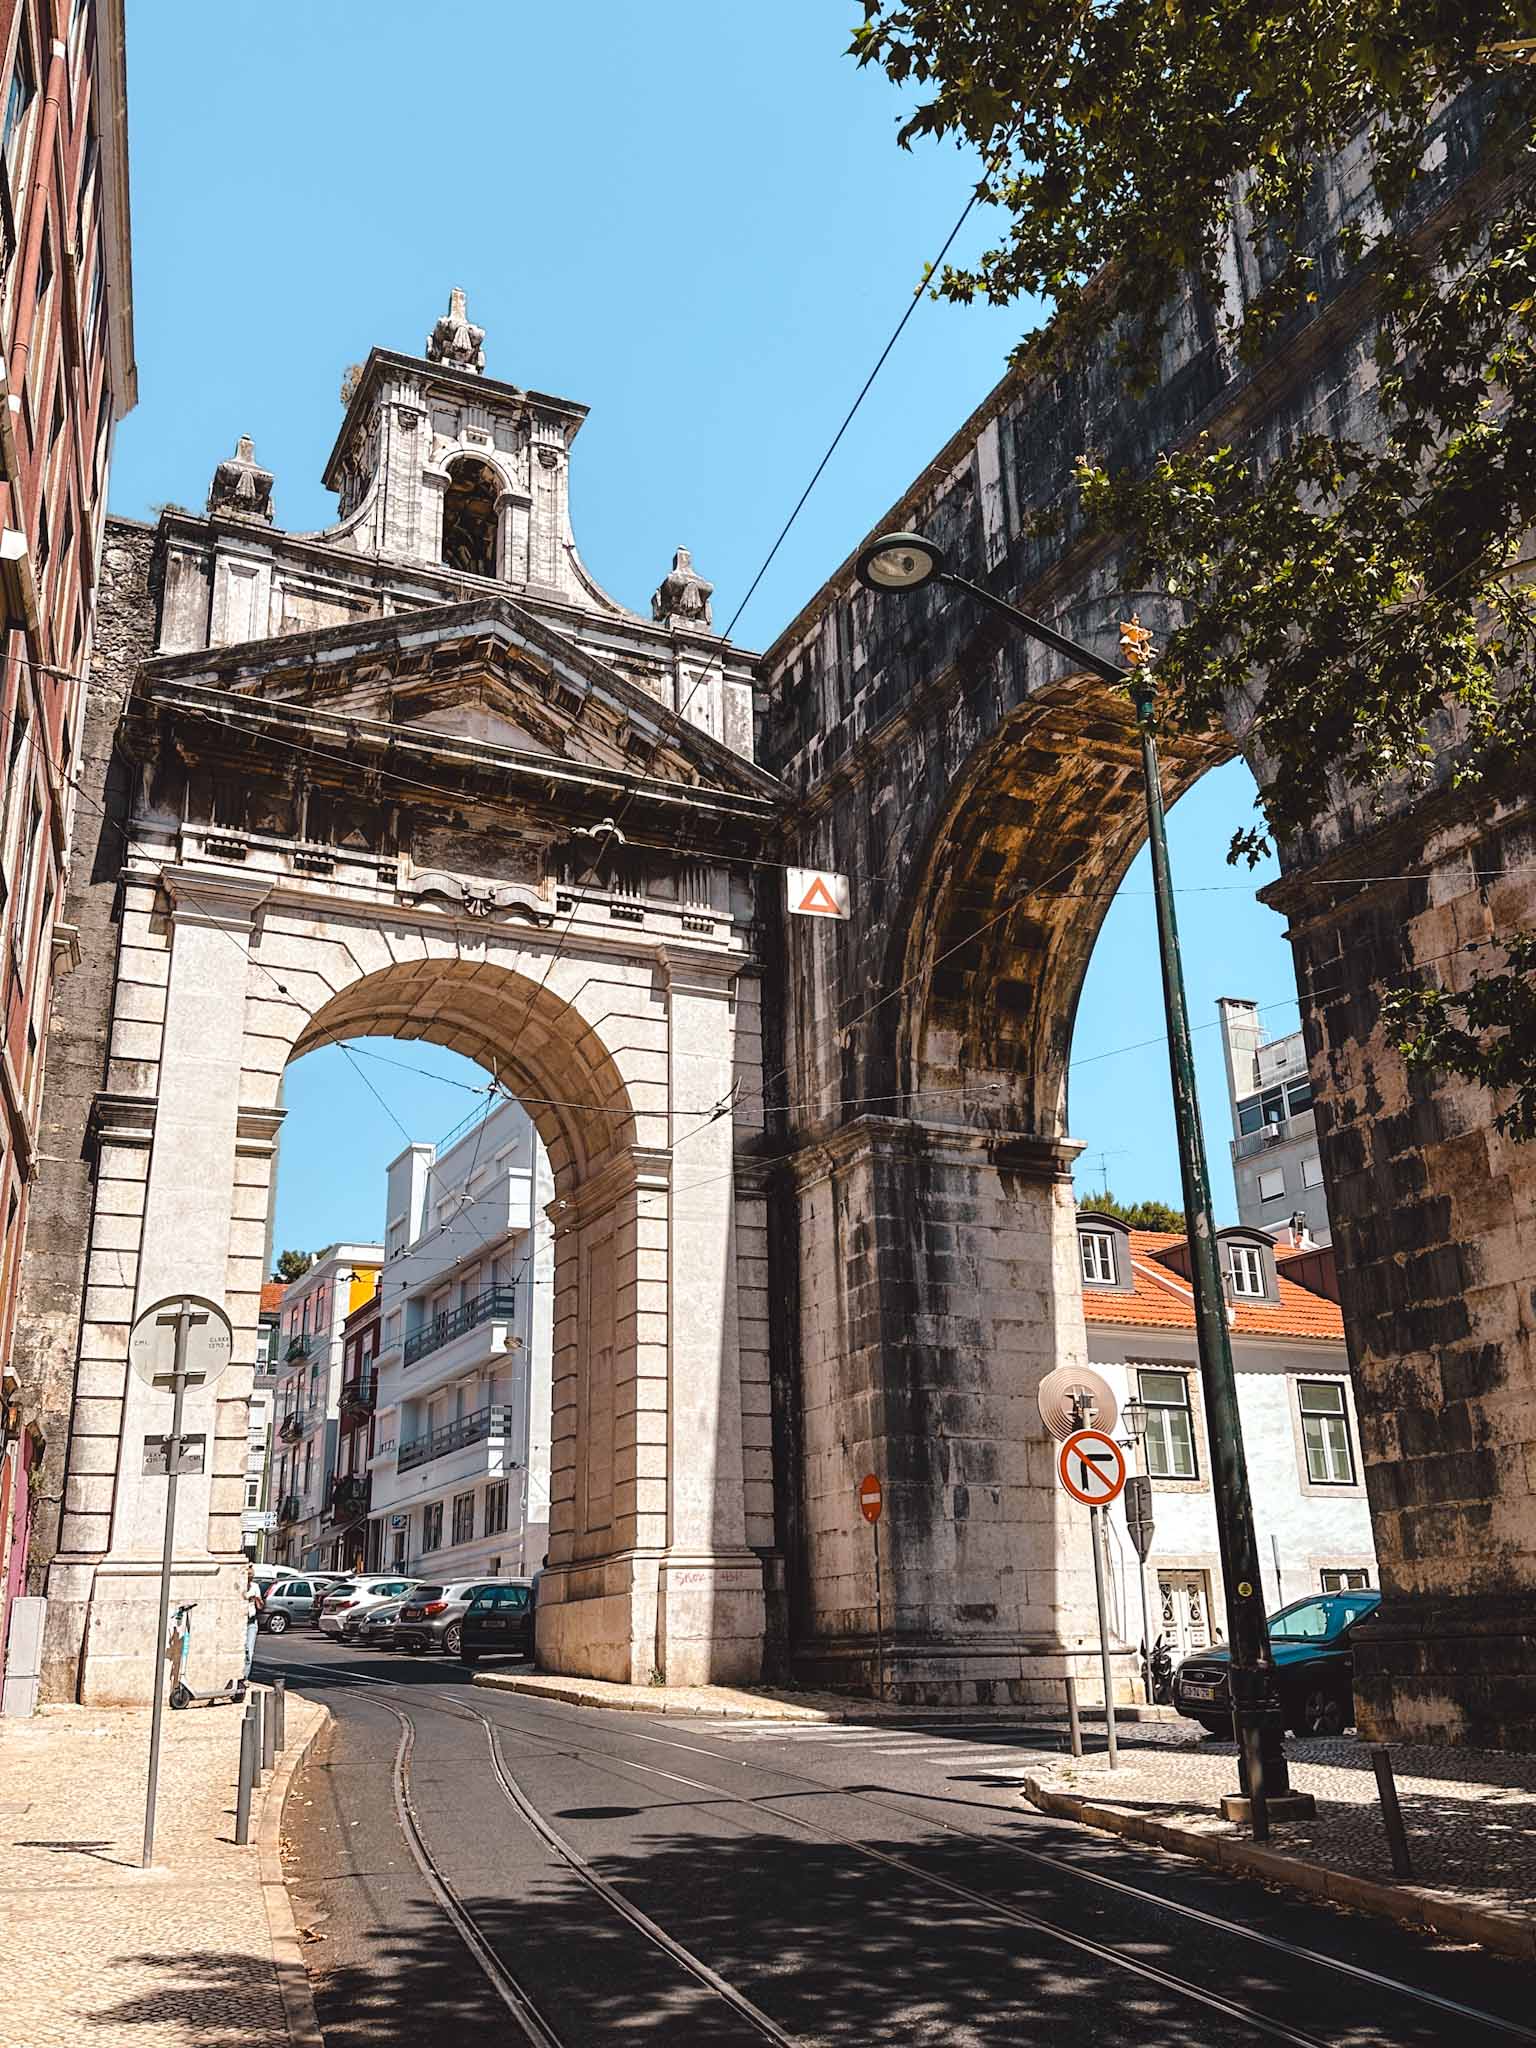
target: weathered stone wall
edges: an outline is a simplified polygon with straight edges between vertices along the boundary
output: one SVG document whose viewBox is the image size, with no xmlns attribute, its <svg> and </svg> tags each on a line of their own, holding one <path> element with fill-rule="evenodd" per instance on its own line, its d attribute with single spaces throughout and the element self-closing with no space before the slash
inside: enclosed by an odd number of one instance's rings
<svg viewBox="0 0 1536 2048">
<path fill-rule="evenodd" d="M 114 517 L 106 527 L 75 813 L 70 880 L 62 916 L 79 931 L 80 963 L 56 989 L 50 1029 L 39 1167 L 25 1264 L 15 1357 L 20 1374 L 36 1393 L 46 1437 L 28 1565 L 28 1590 L 41 1595 L 58 1542 L 60 1516 L 72 1478 L 66 1466 L 90 1228 L 96 1140 L 91 1111 L 106 1076 L 121 913 L 119 879 L 124 862 L 132 774 L 116 747 L 122 710 L 137 667 L 154 646 L 154 606 L 150 588 L 154 529 Z M 74 1696 L 73 1661 L 51 1626 L 45 1686 L 53 1698 Z"/>
<path fill-rule="evenodd" d="M 1142 789 L 1124 708 L 1082 683 L 1059 684 L 1063 663 L 946 587 L 878 597 L 857 585 L 850 560 L 764 657 L 761 761 L 788 785 L 788 858 L 851 875 L 853 920 L 827 928 L 791 918 L 784 942 L 787 1181 L 782 1240 L 800 1244 L 799 1331 L 778 1357 L 784 1427 L 805 1430 L 806 1481 L 791 1534 L 797 1654 L 814 1662 L 873 1629 L 873 1573 L 850 1564 L 834 1606 L 819 1602 L 820 1559 L 862 1555 L 851 1487 L 812 1491 L 815 1417 L 829 1410 L 885 1418 L 858 1442 L 899 1473 L 907 1430 L 932 1424 L 910 1408 L 910 1386 L 966 1388 L 990 1339 L 989 1308 L 969 1331 L 953 1326 L 952 1245 L 924 1240 L 932 1196 L 915 1184 L 890 1203 L 805 1206 L 806 1154 L 866 1115 L 1048 1142 L 1066 1136 L 1066 1064 L 1078 992 L 1105 907 L 1142 838 Z M 1532 1329 L 1528 1166 L 1488 1134 L 1492 1106 L 1454 1088 L 1394 1076 L 1380 1041 L 1375 988 L 1387 971 L 1444 951 L 1444 906 L 1422 945 L 1400 891 L 1370 882 L 1340 912 L 1339 928 L 1301 946 L 1304 1015 L 1387 1591 L 1373 1713 L 1382 1730 L 1439 1727 L 1496 1740 L 1529 1726 L 1508 1708 L 1525 1667 L 1510 1615 L 1530 1616 Z M 1173 310 L 1154 390 L 1133 394 L 1108 344 L 1071 373 L 1008 376 L 872 532 L 915 528 L 939 541 L 954 568 L 1110 655 L 1117 621 L 1135 608 L 1158 635 L 1171 621 L 1157 597 L 1128 592 L 1112 545 L 1084 542 L 1071 507 L 1055 533 L 1030 527 L 1027 514 L 1064 504 L 1080 449 L 1132 469 L 1201 433 L 1273 451 L 1316 424 L 1369 439 L 1374 431 L 1370 279 L 1342 267 L 1337 233 L 1372 204 L 1359 151 L 1317 182 L 1309 234 L 1318 296 L 1259 365 L 1244 365 L 1223 344 L 1213 309 L 1192 294 Z M 886 1588 L 908 1651 L 942 1660 L 972 1629 L 973 1589 L 939 1613 L 922 1592 L 954 1552 L 954 1506 L 933 1485 L 909 1499 Z M 1405 817 L 1395 862 L 1375 851 L 1378 820 L 1367 804 L 1348 802 L 1283 857 L 1292 913 L 1318 905 L 1308 878 L 1357 849 L 1363 874 L 1412 871 L 1433 848 L 1427 813 Z M 1447 107 L 1430 139 L 1424 215 L 1478 203 L 1479 105 Z M 1480 1566 L 1456 1627 L 1479 1627 L 1488 1684 L 1451 1710 L 1444 1678 L 1463 1653 L 1441 1638 L 1482 1531 Z M 1230 735 L 1164 752 L 1169 795 L 1242 742 L 1240 706 Z M 875 1274 L 902 1274 L 861 1327 L 848 1324 L 840 1295 Z M 1508 896 L 1455 911 L 1491 934 L 1530 912 Z M 1042 1240 L 1011 1275 L 1023 1298 L 1054 1283 Z M 1262 284 L 1248 248 L 1231 250 L 1231 311 Z M 1307 991 L 1326 954 L 1333 963 L 1332 1009 Z M 967 1230 L 989 1227 L 985 1199 L 964 1215 Z M 1032 1367 L 1020 1362 L 1012 1388 L 1027 1395 Z M 1157 991 L 1133 998 L 1156 1019 Z"/>
</svg>

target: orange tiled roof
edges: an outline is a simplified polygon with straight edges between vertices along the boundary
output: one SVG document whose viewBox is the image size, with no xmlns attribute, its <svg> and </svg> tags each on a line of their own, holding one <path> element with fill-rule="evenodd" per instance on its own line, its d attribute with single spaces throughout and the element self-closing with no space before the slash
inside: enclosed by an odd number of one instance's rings
<svg viewBox="0 0 1536 2048">
<path fill-rule="evenodd" d="M 1158 1256 L 1182 1242 L 1177 1234 L 1132 1229 L 1129 1236 L 1134 1291 L 1130 1293 L 1083 1286 L 1085 1320 L 1090 1323 L 1195 1330 L 1193 1296 L 1188 1282 Z M 1342 1344 L 1344 1333 L 1339 1305 L 1286 1278 L 1282 1264 L 1277 1269 L 1279 1302 L 1236 1302 L 1230 1325 L 1234 1335 L 1291 1337 Z"/>
<path fill-rule="evenodd" d="M 263 1314 L 280 1311 L 285 1290 L 285 1283 L 281 1281 L 267 1281 L 261 1287 L 260 1309 Z"/>
</svg>

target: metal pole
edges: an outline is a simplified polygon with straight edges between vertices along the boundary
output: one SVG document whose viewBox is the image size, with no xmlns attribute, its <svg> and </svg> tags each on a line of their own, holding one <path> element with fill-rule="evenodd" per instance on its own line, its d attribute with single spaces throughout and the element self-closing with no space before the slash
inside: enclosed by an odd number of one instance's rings
<svg viewBox="0 0 1536 2048">
<path fill-rule="evenodd" d="M 248 1844 L 252 1787 L 257 1761 L 256 1730 L 252 1707 L 248 1705 L 241 1726 L 237 1799 L 235 1822 L 235 1842 L 239 1845 Z"/>
<path fill-rule="evenodd" d="M 173 1407 L 171 1431 L 168 1446 L 168 1480 L 158 1606 L 157 1629 L 152 1662 L 153 1686 L 151 1736 L 141 1868 L 152 1867 L 165 1691 L 164 1657 L 168 1627 L 182 1428 L 186 1382 L 186 1339 L 191 1317 L 191 1304 L 182 1300 L 176 1314 L 172 1376 Z"/>
<path fill-rule="evenodd" d="M 1413 1876 L 1412 1864 L 1397 1794 L 1389 1749 L 1381 1746 L 1372 1746 L 1370 1751 L 1394 1876 L 1406 1879 Z"/>
<path fill-rule="evenodd" d="M 249 1696 L 250 1707 L 254 1714 L 255 1724 L 255 1754 L 253 1780 L 259 1789 L 266 1760 L 267 1743 L 265 1701 L 263 1693 L 258 1689 L 253 1689 Z"/>
<path fill-rule="evenodd" d="M 874 1563 L 877 1639 L 877 1696 L 883 1701 L 886 1696 L 885 1663 L 879 1522 L 878 1516 L 871 1524 L 874 1544 Z"/>
<path fill-rule="evenodd" d="M 1069 1738 L 1071 1753 L 1075 1759 L 1083 1756 L 1083 1747 L 1075 1677 L 1069 1674 L 1064 1680 L 1066 1691 L 1069 1725 Z"/>
<path fill-rule="evenodd" d="M 264 1773 L 270 1773 L 274 1767 L 276 1748 L 276 1724 L 277 1714 L 275 1693 L 269 1691 L 259 1695 L 262 1707 L 262 1768 Z"/>
<path fill-rule="evenodd" d="M 1137 1566 L 1143 1627 L 1144 1663 L 1144 1692 L 1147 1706 L 1154 1704 L 1152 1670 L 1153 1647 L 1150 1630 L 1145 1561 L 1138 1556 Z"/>
<path fill-rule="evenodd" d="M 1233 1707 L 1249 1762 L 1249 1790 L 1256 1839 L 1267 1833 L 1266 1797 L 1289 1791 L 1278 1726 L 1265 1726 L 1275 1685 L 1229 1334 L 1226 1299 L 1219 1266 L 1206 1157 L 1198 1106 L 1153 719 L 1155 689 L 1145 670 L 1126 674 L 1138 718 L 1183 1195 L 1191 1253 L 1198 1347 L 1208 1432 L 1230 1642 L 1230 1679 Z"/>
<path fill-rule="evenodd" d="M 274 1680 L 272 1689 L 273 1699 L 274 1750 L 281 1753 L 285 1747 L 286 1680 L 284 1676 L 279 1676 Z"/>
<path fill-rule="evenodd" d="M 1100 1518 L 1104 1510 L 1091 1506 L 1090 1518 L 1101 1663 L 1105 1705 L 1108 1763 L 1110 1769 L 1118 1768 L 1118 1756 L 1112 1669 L 1108 1638 L 1107 1607 L 1102 1550 Z"/>
</svg>

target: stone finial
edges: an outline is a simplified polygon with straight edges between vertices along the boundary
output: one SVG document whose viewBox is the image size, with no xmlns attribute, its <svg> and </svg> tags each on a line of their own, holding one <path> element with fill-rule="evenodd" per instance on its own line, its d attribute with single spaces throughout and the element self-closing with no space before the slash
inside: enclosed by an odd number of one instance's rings
<svg viewBox="0 0 1536 2048">
<path fill-rule="evenodd" d="M 462 288 L 451 289 L 448 313 L 438 319 L 427 341 L 425 353 L 429 360 L 482 373 L 485 367 L 484 330 L 470 323 L 467 316 L 466 297 Z"/>
<path fill-rule="evenodd" d="M 252 438 L 242 435 L 238 440 L 234 455 L 219 462 L 213 476 L 207 502 L 207 511 L 255 520 L 271 525 L 273 518 L 272 495 L 274 476 L 255 462 Z"/>
<path fill-rule="evenodd" d="M 706 628 L 712 627 L 712 609 L 710 601 L 714 587 L 694 570 L 689 549 L 679 546 L 674 555 L 672 568 L 652 597 L 652 615 L 656 622 L 666 624 L 677 623 Z"/>
</svg>

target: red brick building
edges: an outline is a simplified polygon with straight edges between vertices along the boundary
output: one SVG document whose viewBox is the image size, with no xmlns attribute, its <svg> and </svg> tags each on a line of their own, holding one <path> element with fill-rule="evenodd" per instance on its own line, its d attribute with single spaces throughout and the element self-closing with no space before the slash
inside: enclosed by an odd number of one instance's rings
<svg viewBox="0 0 1536 2048">
<path fill-rule="evenodd" d="M 30 1477 L 44 1435 L 37 1402 L 12 1351 L 20 1268 L 38 1140 L 43 1050 L 54 981 L 76 958 L 74 934 L 61 915 L 92 640 L 114 423 L 135 403 L 122 0 L 0 0 L 0 433 L 0 599 L 4 606 L 4 662 L 0 677 L 0 1104 L 0 1669 L 11 1597 L 21 1588 L 30 1515 Z"/>
</svg>

